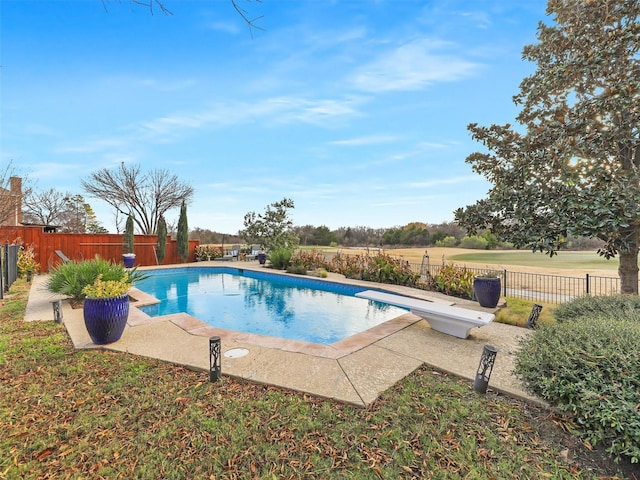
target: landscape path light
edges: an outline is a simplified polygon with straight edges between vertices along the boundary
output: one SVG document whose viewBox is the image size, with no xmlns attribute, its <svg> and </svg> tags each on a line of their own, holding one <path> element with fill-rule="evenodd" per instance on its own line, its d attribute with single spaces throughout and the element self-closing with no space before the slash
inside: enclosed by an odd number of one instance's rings
<svg viewBox="0 0 640 480">
<path fill-rule="evenodd" d="M 54 321 L 56 323 L 62 323 L 63 316 L 61 300 L 56 300 L 52 302 Z"/>
<path fill-rule="evenodd" d="M 220 379 L 221 373 L 221 340 L 219 336 L 214 336 L 209 338 L 210 365 L 210 382 L 214 382 Z"/>
<path fill-rule="evenodd" d="M 489 345 L 485 345 L 480 360 L 473 386 L 473 389 L 477 392 L 482 394 L 486 393 L 489 381 L 493 368 L 498 350 L 494 347 Z"/>
</svg>

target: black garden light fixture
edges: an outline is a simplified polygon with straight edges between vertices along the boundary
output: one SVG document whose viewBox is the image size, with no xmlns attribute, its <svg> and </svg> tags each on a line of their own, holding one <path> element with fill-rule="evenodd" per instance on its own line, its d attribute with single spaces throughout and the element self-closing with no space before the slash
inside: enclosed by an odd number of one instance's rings
<svg viewBox="0 0 640 480">
<path fill-rule="evenodd" d="M 210 365 L 210 382 L 214 382 L 220 379 L 221 373 L 221 340 L 219 336 L 214 336 L 209 338 Z"/>
<path fill-rule="evenodd" d="M 62 309 L 61 300 L 56 300 L 51 302 L 52 304 L 53 310 L 54 322 L 59 324 L 62 323 L 63 316 Z"/>
<path fill-rule="evenodd" d="M 473 388 L 476 392 L 484 394 L 486 393 L 489 381 L 493 368 L 498 350 L 494 347 L 489 345 L 485 345 L 483 351 L 475 378 Z"/>
<path fill-rule="evenodd" d="M 532 329 L 536 328 L 539 317 L 542 309 L 542 305 L 538 304 L 534 304 L 532 308 L 531 312 L 525 326 L 526 326 L 526 328 Z"/>
</svg>

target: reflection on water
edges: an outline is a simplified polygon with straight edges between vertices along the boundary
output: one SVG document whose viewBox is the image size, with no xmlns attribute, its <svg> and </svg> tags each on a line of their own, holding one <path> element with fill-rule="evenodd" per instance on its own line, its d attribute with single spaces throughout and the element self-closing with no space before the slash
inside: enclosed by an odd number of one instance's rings
<svg viewBox="0 0 640 480">
<path fill-rule="evenodd" d="M 185 312 L 216 327 L 325 344 L 332 343 L 406 313 L 404 309 L 355 297 L 355 293 L 365 288 L 319 281 L 305 277 L 293 277 L 227 268 L 211 268 L 201 267 L 150 271 L 147 279 L 136 283 L 136 287 L 160 299 L 160 304 L 142 308 L 151 316 Z"/>
</svg>

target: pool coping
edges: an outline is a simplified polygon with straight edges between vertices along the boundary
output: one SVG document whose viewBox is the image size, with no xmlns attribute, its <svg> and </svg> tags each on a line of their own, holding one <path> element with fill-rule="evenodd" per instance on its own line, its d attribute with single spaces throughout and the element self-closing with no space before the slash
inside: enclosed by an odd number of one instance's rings
<svg viewBox="0 0 640 480">
<path fill-rule="evenodd" d="M 76 349 L 103 349 L 151 357 L 201 371 L 209 371 L 209 336 L 221 336 L 222 352 L 245 348 L 249 354 L 238 358 L 222 356 L 222 374 L 281 387 L 364 407 L 368 406 L 393 385 L 424 364 L 473 381 L 484 346 L 490 344 L 499 350 L 490 381 L 490 388 L 533 403 L 543 403 L 526 392 L 512 371 L 519 338 L 531 332 L 526 329 L 495 323 L 473 330 L 469 338 L 463 339 L 433 331 L 425 320 L 409 313 L 330 345 L 323 345 L 214 328 L 186 314 L 174 314 L 161 317 L 150 317 L 136 307 L 155 299 L 133 288 L 130 293 L 134 299 L 126 328 L 120 340 L 109 345 L 99 346 L 92 343 L 84 326 L 82 310 L 73 310 L 67 302 L 63 302 L 63 322 Z M 331 273 L 325 281 L 361 286 L 482 311 L 493 311 L 480 307 L 477 303 L 406 287 L 351 280 Z M 44 276 L 34 276 L 24 320 L 52 320 L 51 294 L 43 290 Z M 224 265 L 214 262 L 139 268 L 168 268 L 212 266 L 230 268 L 227 261 Z M 242 269 L 265 269 L 257 262 L 239 262 Z M 270 271 L 274 274 L 288 274 Z"/>
</svg>

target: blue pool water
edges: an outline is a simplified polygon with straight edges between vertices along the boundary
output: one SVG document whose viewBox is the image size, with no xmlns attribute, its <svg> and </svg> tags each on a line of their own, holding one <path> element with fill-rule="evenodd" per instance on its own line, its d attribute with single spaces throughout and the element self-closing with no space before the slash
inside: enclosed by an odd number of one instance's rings
<svg viewBox="0 0 640 480">
<path fill-rule="evenodd" d="M 403 309 L 353 296 L 366 288 L 322 281 L 306 277 L 293 277 L 226 267 L 196 267 L 164 269 L 147 271 L 149 278 L 135 283 L 137 288 L 156 297 L 161 303 L 141 308 L 151 316 L 185 312 L 215 327 L 322 344 L 331 344 L 408 312 Z"/>
</svg>

